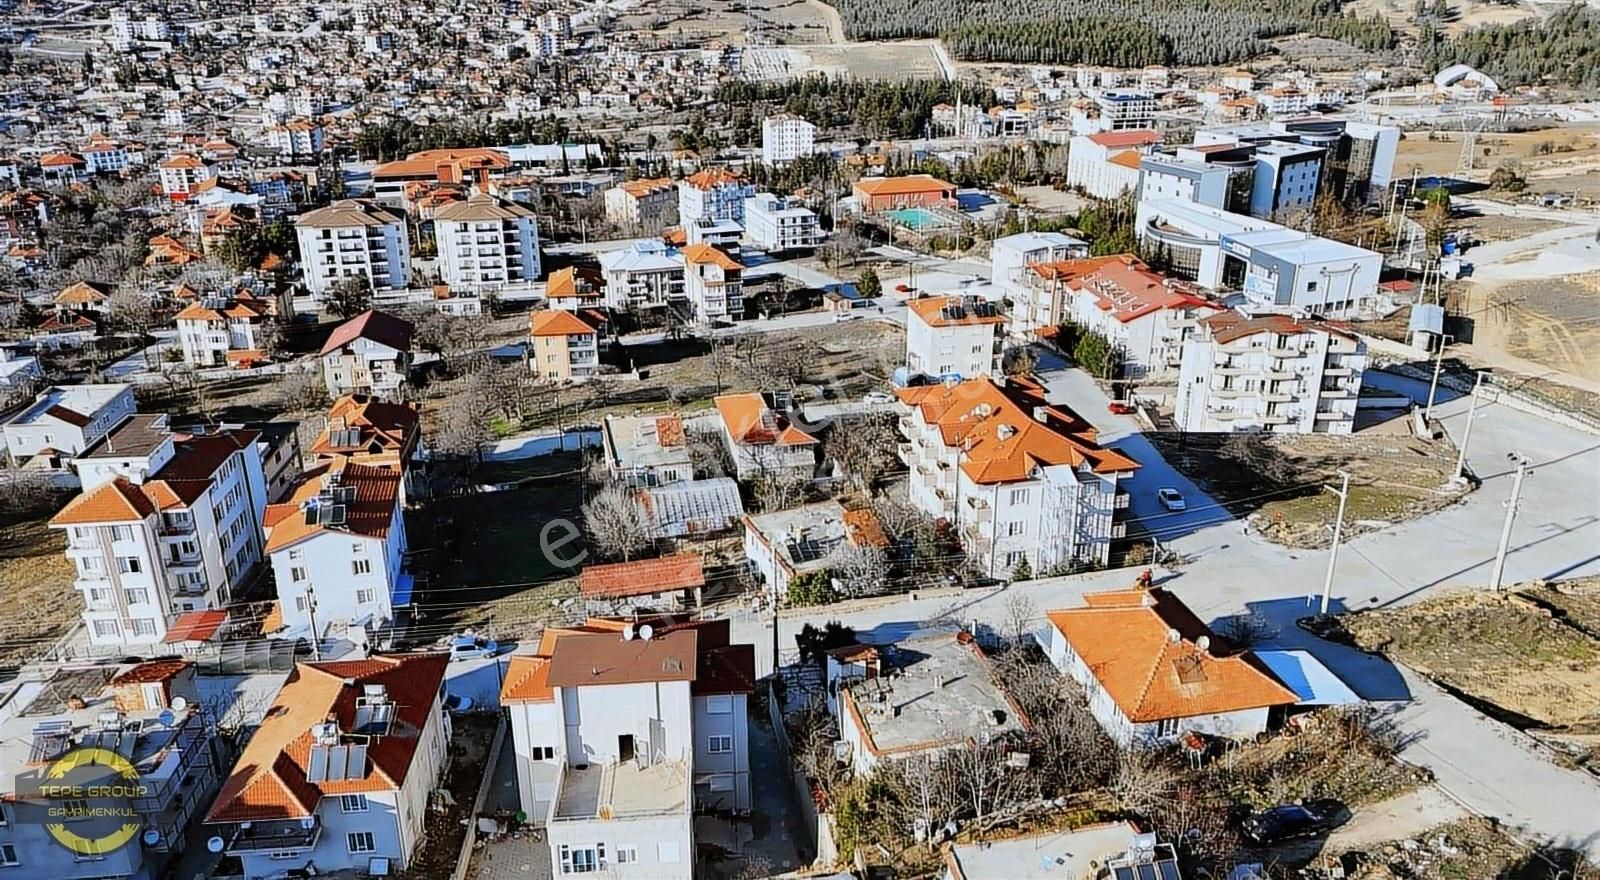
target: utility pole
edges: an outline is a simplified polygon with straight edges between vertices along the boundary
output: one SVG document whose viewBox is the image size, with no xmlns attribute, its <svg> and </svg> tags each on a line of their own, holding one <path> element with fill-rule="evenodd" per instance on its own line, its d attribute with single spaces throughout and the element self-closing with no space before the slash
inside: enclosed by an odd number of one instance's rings
<svg viewBox="0 0 1600 880">
<path fill-rule="evenodd" d="M 1517 463 L 1510 497 L 1506 503 L 1506 513 L 1496 555 L 1490 586 L 1490 590 L 1499 590 L 1502 585 L 1506 558 L 1508 554 L 1515 516 L 1520 502 L 1520 491 L 1528 470 L 1529 459 L 1519 451 L 1507 454 Z"/>
<path fill-rule="evenodd" d="M 317 627 L 315 618 L 316 600 L 313 586 L 308 585 L 306 590 L 307 608 L 311 632 L 311 645 L 314 661 L 320 661 L 320 634 Z"/>
<path fill-rule="evenodd" d="M 1477 416 L 1476 411 L 1479 400 L 1479 394 L 1485 375 L 1485 371 L 1478 371 L 1473 387 L 1467 421 L 1458 453 L 1453 479 L 1459 481 L 1464 479 L 1467 451 L 1473 425 Z"/>
<path fill-rule="evenodd" d="M 1342 480 L 1340 488 L 1336 490 L 1331 487 L 1324 487 L 1339 496 L 1339 502 L 1330 551 L 1329 561 L 1322 594 L 1319 615 L 1326 616 L 1328 612 L 1331 590 L 1334 578 L 1339 546 L 1342 535 L 1342 525 L 1349 496 L 1350 473 L 1342 470 L 1338 473 Z"/>
<path fill-rule="evenodd" d="M 1440 336 L 1438 350 L 1436 354 L 1435 367 L 1432 376 L 1424 418 L 1425 424 L 1431 422 L 1431 417 L 1434 406 L 1437 386 L 1442 368 L 1442 358 L 1448 342 L 1454 340 L 1453 336 L 1446 334 Z"/>
</svg>

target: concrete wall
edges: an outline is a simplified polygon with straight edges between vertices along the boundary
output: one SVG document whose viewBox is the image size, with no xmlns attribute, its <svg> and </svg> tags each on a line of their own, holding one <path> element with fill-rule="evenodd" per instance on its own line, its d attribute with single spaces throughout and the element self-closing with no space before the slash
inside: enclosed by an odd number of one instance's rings
<svg viewBox="0 0 1600 880">
<path fill-rule="evenodd" d="M 692 755 L 690 688 L 689 682 L 642 683 L 555 688 L 564 733 L 564 741 L 567 764 L 613 763 L 619 760 L 619 737 L 632 735 L 636 754 L 646 747 L 647 738 L 653 738 L 656 755 L 670 761 Z"/>
</svg>

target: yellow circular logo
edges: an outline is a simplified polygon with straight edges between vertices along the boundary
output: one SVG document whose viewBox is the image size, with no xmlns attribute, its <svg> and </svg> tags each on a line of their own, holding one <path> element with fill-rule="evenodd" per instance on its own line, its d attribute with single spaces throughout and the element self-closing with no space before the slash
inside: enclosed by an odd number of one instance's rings
<svg viewBox="0 0 1600 880">
<path fill-rule="evenodd" d="M 59 843 L 75 853 L 86 856 L 102 855 L 126 845 L 138 835 L 143 823 L 130 801 L 147 793 L 137 769 L 122 755 L 104 748 L 92 747 L 75 750 L 53 762 L 42 776 L 41 789 L 50 799 L 48 833 Z"/>
</svg>

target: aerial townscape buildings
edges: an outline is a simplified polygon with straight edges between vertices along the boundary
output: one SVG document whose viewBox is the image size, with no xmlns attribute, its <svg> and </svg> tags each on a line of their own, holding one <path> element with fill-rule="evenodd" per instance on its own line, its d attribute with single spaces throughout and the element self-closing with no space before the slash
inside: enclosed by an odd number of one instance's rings
<svg viewBox="0 0 1600 880">
<path fill-rule="evenodd" d="M 1595 773 L 1598 361 L 1591 288 L 1600 253 L 1594 109 L 1600 14 L 1589 5 L 1098 4 L 1089 16 L 1035 3 L 631 4 L 576 0 L 206 5 L 38 1 L 0 6 L 0 877 L 93 880 L 357 878 L 939 878 L 943 880 L 1576 880 L 1600 870 Z"/>
</svg>

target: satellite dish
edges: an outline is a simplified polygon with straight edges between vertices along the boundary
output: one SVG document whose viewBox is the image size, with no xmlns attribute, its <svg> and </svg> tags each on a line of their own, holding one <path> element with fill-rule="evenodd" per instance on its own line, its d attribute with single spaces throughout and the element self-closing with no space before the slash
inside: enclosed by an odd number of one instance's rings
<svg viewBox="0 0 1600 880">
<path fill-rule="evenodd" d="M 1167 639 L 1169 643 L 1176 644 L 1181 641 L 1181 633 L 1175 628 L 1169 628 L 1167 635 Z"/>
<path fill-rule="evenodd" d="M 172 711 L 177 712 L 181 712 L 188 708 L 188 699 L 180 695 L 172 697 L 170 704 Z"/>
<path fill-rule="evenodd" d="M 1210 640 L 1208 636 L 1202 635 L 1196 639 L 1196 646 L 1200 651 L 1204 652 L 1208 650 L 1210 646 Z"/>
<path fill-rule="evenodd" d="M 621 632 L 622 640 L 625 641 L 630 641 L 636 636 L 634 624 L 630 623 L 625 625 Z"/>
<path fill-rule="evenodd" d="M 222 837 L 218 836 L 214 836 L 209 838 L 206 845 L 209 852 L 214 853 L 220 853 L 224 850 L 225 843 Z"/>
<path fill-rule="evenodd" d="M 175 715 L 171 709 L 166 709 L 159 713 L 157 717 L 158 722 L 164 726 L 170 726 L 174 723 Z"/>
<path fill-rule="evenodd" d="M 638 629 L 638 635 L 640 639 L 647 641 L 651 639 L 654 633 L 654 630 L 652 626 L 648 624 L 643 624 Z"/>
<path fill-rule="evenodd" d="M 142 839 L 144 845 L 151 847 L 157 846 L 161 841 L 161 836 L 160 832 L 154 829 L 150 829 L 143 832 Z"/>
</svg>

